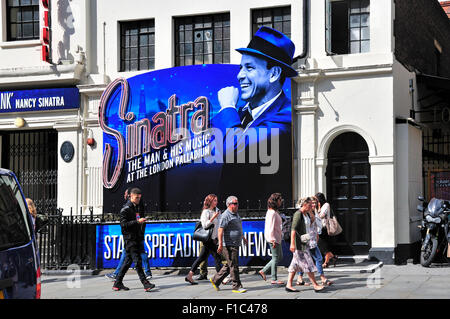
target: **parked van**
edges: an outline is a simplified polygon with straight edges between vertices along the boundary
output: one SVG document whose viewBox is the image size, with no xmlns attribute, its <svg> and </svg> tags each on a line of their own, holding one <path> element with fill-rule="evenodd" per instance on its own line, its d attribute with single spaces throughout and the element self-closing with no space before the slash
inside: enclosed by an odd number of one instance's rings
<svg viewBox="0 0 450 319">
<path fill-rule="evenodd" d="M 32 217 L 29 212 L 25 201 L 25 197 L 14 173 L 5 169 L 0 169 L 0 299 L 19 298 L 25 298 L 29 299 L 40 298 L 41 292 L 40 265 Z"/>
</svg>

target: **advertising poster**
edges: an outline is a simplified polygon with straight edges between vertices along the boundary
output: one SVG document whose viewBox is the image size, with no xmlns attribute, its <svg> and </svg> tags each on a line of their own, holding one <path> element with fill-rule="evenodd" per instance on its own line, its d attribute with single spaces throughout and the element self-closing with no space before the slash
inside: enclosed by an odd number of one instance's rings
<svg viewBox="0 0 450 319">
<path fill-rule="evenodd" d="M 99 109 L 99 122 L 103 132 L 103 165 L 104 213 L 118 213 L 124 203 L 123 196 L 125 190 L 130 187 L 139 187 L 143 193 L 143 200 L 147 206 L 147 213 L 154 211 L 198 211 L 200 216 L 203 199 L 210 193 L 218 195 L 220 209 L 225 210 L 224 203 L 229 194 L 238 197 L 241 209 L 266 209 L 267 198 L 274 192 L 281 192 L 288 206 L 292 201 L 292 153 L 291 130 L 292 122 L 290 80 L 286 81 L 276 102 L 269 105 L 262 114 L 244 129 L 236 127 L 234 118 L 219 101 L 218 94 L 222 89 L 232 87 L 239 96 L 247 87 L 241 87 L 237 77 L 241 67 L 237 65 L 213 64 L 178 67 L 149 72 L 126 79 L 118 79 L 112 82 L 103 93 Z M 235 108 L 242 113 L 246 103 L 239 97 Z"/>
<path fill-rule="evenodd" d="M 430 191 L 429 198 L 435 198 L 447 200 L 450 200 L 450 171 L 431 171 L 429 177 L 430 175 Z"/>
<path fill-rule="evenodd" d="M 144 248 L 148 256 L 151 267 L 190 267 L 199 254 L 199 242 L 192 239 L 192 234 L 195 226 L 195 222 L 153 222 L 146 225 Z M 248 245 L 241 244 L 239 255 L 239 265 L 244 266 L 249 265 L 265 265 L 271 258 L 271 254 L 269 246 L 264 237 L 264 220 L 243 220 L 243 227 L 244 235 L 248 242 Z M 103 224 L 97 226 L 97 267 L 106 268 L 116 268 L 118 264 L 121 254 L 124 253 L 124 243 L 119 224 Z M 292 256 L 286 243 L 283 243 L 283 254 L 284 258 L 279 265 L 289 265 Z M 213 256 L 209 256 L 208 262 L 209 266 L 214 266 Z"/>
</svg>

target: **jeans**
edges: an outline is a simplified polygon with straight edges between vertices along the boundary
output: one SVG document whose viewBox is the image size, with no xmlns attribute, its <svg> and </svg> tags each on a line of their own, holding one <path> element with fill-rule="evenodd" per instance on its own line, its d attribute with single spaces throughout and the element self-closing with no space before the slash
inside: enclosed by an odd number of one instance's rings
<svg viewBox="0 0 450 319">
<path fill-rule="evenodd" d="M 283 258 L 282 246 L 281 243 L 277 243 L 275 247 L 276 248 L 274 248 L 272 243 L 269 243 L 272 256 L 272 259 L 266 264 L 262 270 L 262 272 L 266 274 L 269 270 L 270 268 L 271 270 L 271 277 L 273 281 L 277 281 L 277 266 L 279 263 Z"/>
<path fill-rule="evenodd" d="M 317 246 L 313 249 L 311 249 L 309 250 L 312 257 L 315 262 L 316 267 L 319 275 L 323 275 L 324 273 L 322 265 L 323 261 L 323 259 L 322 255 L 318 246 Z M 303 276 L 303 273 L 301 272 L 297 273 L 301 276 Z"/>
<path fill-rule="evenodd" d="M 152 275 L 150 267 L 150 265 L 147 253 L 145 251 L 140 254 L 142 261 L 142 267 L 146 276 Z M 120 269 L 122 266 L 124 262 L 126 253 L 124 252 L 122 252 L 121 257 L 119 261 L 119 263 L 117 267 L 113 273 L 116 276 L 116 278 L 119 273 Z M 144 241 L 143 244 L 144 246 Z"/>
<path fill-rule="evenodd" d="M 133 261 L 135 264 L 137 273 L 142 284 L 144 284 L 147 282 L 145 273 L 144 272 L 142 266 L 141 252 L 142 250 L 140 245 L 132 245 L 134 244 L 126 245 L 126 251 L 124 261 L 115 280 L 115 283 L 122 283 L 123 278 L 128 270 Z"/>
<path fill-rule="evenodd" d="M 220 256 L 217 252 L 217 246 L 213 239 L 211 239 L 204 243 L 202 247 L 198 258 L 196 259 L 191 267 L 190 271 L 195 272 L 200 264 L 204 261 L 207 262 L 209 255 L 212 254 L 215 261 L 215 263 L 216 271 L 219 272 L 222 267 L 221 258 L 221 254 Z"/>
</svg>

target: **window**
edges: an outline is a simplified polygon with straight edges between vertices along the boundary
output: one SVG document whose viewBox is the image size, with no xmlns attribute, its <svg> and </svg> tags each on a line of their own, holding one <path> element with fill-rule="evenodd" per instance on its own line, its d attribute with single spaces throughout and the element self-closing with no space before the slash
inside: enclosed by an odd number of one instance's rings
<svg viewBox="0 0 450 319">
<path fill-rule="evenodd" d="M 40 35 L 39 20 L 39 0 L 7 0 L 7 21 L 8 25 L 7 30 L 7 37 L 8 41 L 30 40 L 35 39 L 39 39 Z"/>
<path fill-rule="evenodd" d="M 441 57 L 443 49 L 439 42 L 435 39 L 434 40 L 434 44 L 435 50 L 434 48 L 435 60 L 435 72 L 436 76 L 440 76 L 442 74 L 440 73 L 441 67 Z"/>
<path fill-rule="evenodd" d="M 291 10 L 290 5 L 286 7 L 270 8 L 262 9 L 258 9 L 252 10 L 252 34 L 255 34 L 260 27 L 265 26 L 273 28 L 281 32 L 290 38 L 291 34 Z"/>
<path fill-rule="evenodd" d="M 370 52 L 370 0 L 326 0 L 326 44 L 327 52 L 331 54 L 338 54 L 361 53 Z"/>
<path fill-rule="evenodd" d="M 155 36 L 154 19 L 148 20 L 126 22 L 120 22 L 121 38 L 120 42 L 121 46 L 120 71 L 133 71 L 155 69 Z"/>
<path fill-rule="evenodd" d="M 223 14 L 207 15 L 191 17 L 175 18 L 175 43 L 176 47 L 175 56 L 175 65 L 179 66 L 199 64 L 226 63 L 230 63 L 230 14 Z"/>
<path fill-rule="evenodd" d="M 30 227 L 28 223 L 26 207 L 24 202 L 18 185 L 14 179 L 10 176 L 2 175 L 0 178 L 0 250 L 2 250 L 23 245 L 27 243 L 31 240 L 31 236 Z"/>
</svg>

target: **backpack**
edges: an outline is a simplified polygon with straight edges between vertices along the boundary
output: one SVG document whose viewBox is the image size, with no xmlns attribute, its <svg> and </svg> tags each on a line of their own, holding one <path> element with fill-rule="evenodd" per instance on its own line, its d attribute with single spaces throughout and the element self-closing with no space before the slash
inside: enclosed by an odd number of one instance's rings
<svg viewBox="0 0 450 319">
<path fill-rule="evenodd" d="M 286 242 L 290 242 L 291 238 L 292 217 L 293 216 L 288 216 L 284 214 L 280 214 L 280 215 L 282 219 L 282 239 Z"/>
</svg>

